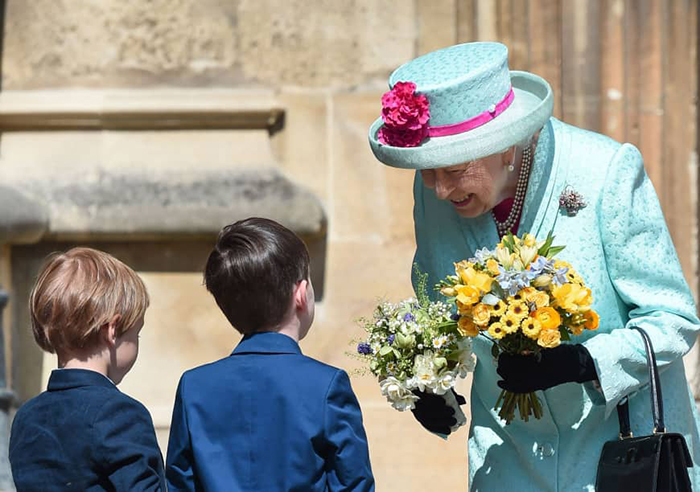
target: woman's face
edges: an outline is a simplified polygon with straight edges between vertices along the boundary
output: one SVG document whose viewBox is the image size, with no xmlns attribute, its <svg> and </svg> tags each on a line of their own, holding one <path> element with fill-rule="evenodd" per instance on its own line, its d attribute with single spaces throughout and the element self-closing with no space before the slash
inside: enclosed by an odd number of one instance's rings
<svg viewBox="0 0 700 492">
<path fill-rule="evenodd" d="M 507 152 L 492 155 L 481 159 L 449 167 L 421 171 L 423 182 L 429 188 L 434 190 L 436 195 L 440 199 L 450 201 L 459 215 L 463 217 L 472 218 L 489 211 L 506 196 L 502 196 L 508 181 L 508 174 L 506 167 L 513 155 L 514 149 L 510 148 Z"/>
</svg>

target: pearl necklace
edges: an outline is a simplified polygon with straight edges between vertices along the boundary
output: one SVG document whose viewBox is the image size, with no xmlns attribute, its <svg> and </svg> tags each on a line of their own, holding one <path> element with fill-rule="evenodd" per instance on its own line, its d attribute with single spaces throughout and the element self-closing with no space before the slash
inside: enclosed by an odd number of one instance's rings
<svg viewBox="0 0 700 492">
<path fill-rule="evenodd" d="M 497 219 L 495 213 L 491 211 L 495 223 L 499 238 L 501 238 L 511 230 L 520 216 L 524 202 L 527 189 L 532 158 L 532 154 L 531 147 L 528 145 L 522 152 L 521 168 L 519 175 L 513 204 L 509 214 L 505 221 L 501 222 Z"/>
</svg>

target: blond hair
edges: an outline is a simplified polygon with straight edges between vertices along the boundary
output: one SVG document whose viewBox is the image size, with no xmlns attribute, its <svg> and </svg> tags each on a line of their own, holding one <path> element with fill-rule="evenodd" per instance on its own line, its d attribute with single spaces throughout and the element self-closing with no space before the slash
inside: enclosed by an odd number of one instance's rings
<svg viewBox="0 0 700 492">
<path fill-rule="evenodd" d="M 39 275 L 30 297 L 30 311 L 32 330 L 37 344 L 43 349 L 51 353 L 62 351 L 89 348 L 97 343 L 100 328 L 108 323 L 116 315 L 120 315 L 116 327 L 118 336 L 133 327 L 144 315 L 149 303 L 149 297 L 143 281 L 132 269 L 107 253 L 90 248 L 78 247 L 63 253 L 54 253 L 48 257 Z"/>
</svg>

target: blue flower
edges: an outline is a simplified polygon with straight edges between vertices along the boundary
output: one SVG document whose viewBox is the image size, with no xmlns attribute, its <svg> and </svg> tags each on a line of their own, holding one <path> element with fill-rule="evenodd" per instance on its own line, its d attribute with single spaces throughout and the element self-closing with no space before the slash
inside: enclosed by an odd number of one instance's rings
<svg viewBox="0 0 700 492">
<path fill-rule="evenodd" d="M 552 281 L 555 285 L 560 286 L 568 282 L 566 275 L 568 271 L 568 267 L 564 267 L 557 270 L 554 270 L 553 275 Z"/>
<path fill-rule="evenodd" d="M 467 260 L 472 263 L 476 263 L 483 266 L 489 258 L 492 258 L 494 254 L 492 251 L 485 247 L 475 252 L 475 256 Z"/>
<path fill-rule="evenodd" d="M 403 318 L 403 320 L 407 322 L 416 320 L 415 319 L 415 317 L 410 313 L 406 313 Z"/>
<path fill-rule="evenodd" d="M 359 354 L 366 355 L 371 355 L 373 351 L 372 350 L 372 349 L 368 343 L 359 343 L 357 347 L 357 351 Z"/>
<path fill-rule="evenodd" d="M 393 335 L 392 333 L 387 339 L 388 344 L 391 345 L 393 344 L 395 337 L 394 333 Z"/>
<path fill-rule="evenodd" d="M 461 315 L 457 313 L 453 313 L 450 317 L 450 319 L 454 321 L 458 321 L 460 319 Z"/>
<path fill-rule="evenodd" d="M 531 281 L 534 277 L 532 273 L 528 271 L 506 270 L 501 266 L 499 264 L 499 270 L 500 274 L 496 277 L 499 286 L 511 296 L 517 294 L 520 290 L 529 286 Z"/>
<path fill-rule="evenodd" d="M 538 256 L 536 260 L 530 264 L 530 270 L 533 274 L 532 279 L 541 274 L 545 271 L 553 269 L 553 260 L 550 260 L 543 256 Z"/>
</svg>

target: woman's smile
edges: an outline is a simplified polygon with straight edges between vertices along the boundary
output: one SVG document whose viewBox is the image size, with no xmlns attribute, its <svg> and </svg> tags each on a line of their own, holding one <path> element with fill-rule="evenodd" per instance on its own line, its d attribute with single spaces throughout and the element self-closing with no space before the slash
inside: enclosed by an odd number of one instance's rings
<svg viewBox="0 0 700 492">
<path fill-rule="evenodd" d="M 451 203 L 457 208 L 464 208 L 468 206 L 471 202 L 474 195 L 475 194 L 471 193 L 462 198 L 456 199 L 450 199 Z"/>
</svg>

